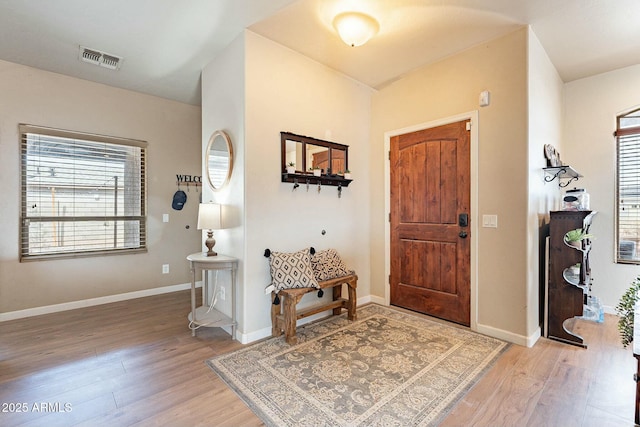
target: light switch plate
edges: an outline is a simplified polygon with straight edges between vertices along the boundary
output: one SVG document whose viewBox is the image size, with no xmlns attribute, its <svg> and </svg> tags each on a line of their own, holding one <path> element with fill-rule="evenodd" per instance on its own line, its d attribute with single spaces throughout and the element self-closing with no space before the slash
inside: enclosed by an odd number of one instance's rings
<svg viewBox="0 0 640 427">
<path fill-rule="evenodd" d="M 490 92 L 488 91 L 482 91 L 479 96 L 479 105 L 482 107 L 488 106 L 490 103 Z"/>
<path fill-rule="evenodd" d="M 169 221 L 169 214 L 163 214 L 163 221 L 164 223 L 168 223 Z"/>
<path fill-rule="evenodd" d="M 497 220 L 497 215 L 483 215 L 482 222 L 482 226 L 486 228 L 497 228 L 497 224 L 498 218 Z"/>
</svg>

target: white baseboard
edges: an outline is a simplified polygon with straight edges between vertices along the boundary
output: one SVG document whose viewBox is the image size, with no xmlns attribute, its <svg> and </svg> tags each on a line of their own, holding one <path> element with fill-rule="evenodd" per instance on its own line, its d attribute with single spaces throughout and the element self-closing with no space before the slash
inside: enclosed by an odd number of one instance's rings
<svg viewBox="0 0 640 427">
<path fill-rule="evenodd" d="M 236 339 L 243 344 L 247 344 L 265 338 L 270 337 L 272 333 L 271 327 L 269 327 L 245 334 L 238 332 L 236 334 Z M 332 310 L 328 310 L 302 319 L 298 321 L 297 326 L 300 326 L 329 316 L 332 314 Z M 366 296 L 357 299 L 357 306 L 360 306 L 370 302 L 378 302 L 373 300 L 380 298 L 373 296 Z"/>
<path fill-rule="evenodd" d="M 386 302 L 384 297 L 381 297 L 373 295 L 371 295 L 358 299 L 358 305 L 362 305 L 366 303 L 374 303 L 385 306 L 389 305 Z"/>
<path fill-rule="evenodd" d="M 115 302 L 168 293 L 190 289 L 191 283 L 180 284 L 125 293 L 77 301 L 32 308 L 4 313 L 0 313 L 0 322 L 53 313 Z M 201 287 L 202 283 L 197 281 L 196 287 Z"/>
<path fill-rule="evenodd" d="M 539 327 L 531 336 L 527 337 L 485 325 L 478 324 L 475 332 L 476 332 L 516 344 L 529 347 L 533 346 L 541 336 L 541 331 Z M 381 297 L 371 295 L 358 300 L 358 305 L 363 304 L 365 300 L 368 302 L 373 302 L 385 306 L 390 306 L 385 301 L 385 299 Z"/>
<path fill-rule="evenodd" d="M 534 345 L 541 336 L 541 331 L 539 327 L 536 330 L 532 335 L 526 336 L 499 329 L 486 325 L 478 324 L 476 332 L 483 334 L 522 346 L 531 347 Z"/>
<path fill-rule="evenodd" d="M 243 344 L 247 344 L 258 340 L 266 338 L 271 336 L 272 332 L 271 325 L 269 327 L 245 334 L 240 332 L 236 333 L 236 339 Z M 328 310 L 299 320 L 298 319 L 297 326 L 301 326 L 309 323 L 315 321 L 328 317 L 332 314 L 332 310 Z"/>
</svg>

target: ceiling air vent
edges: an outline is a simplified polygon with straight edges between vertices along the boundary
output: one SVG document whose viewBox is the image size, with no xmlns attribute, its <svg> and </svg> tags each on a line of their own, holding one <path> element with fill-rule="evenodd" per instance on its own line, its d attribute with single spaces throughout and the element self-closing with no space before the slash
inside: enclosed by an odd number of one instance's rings
<svg viewBox="0 0 640 427">
<path fill-rule="evenodd" d="M 79 59 L 82 61 L 110 69 L 115 70 L 119 69 L 122 58 L 114 55 L 105 53 L 100 51 L 82 46 L 80 46 Z"/>
</svg>

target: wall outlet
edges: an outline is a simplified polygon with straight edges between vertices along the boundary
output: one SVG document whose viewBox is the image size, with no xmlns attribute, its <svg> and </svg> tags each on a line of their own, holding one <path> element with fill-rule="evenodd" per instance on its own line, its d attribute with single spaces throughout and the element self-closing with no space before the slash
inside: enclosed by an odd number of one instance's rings
<svg viewBox="0 0 640 427">
<path fill-rule="evenodd" d="M 221 300 L 224 301 L 226 299 L 225 288 L 226 287 L 221 286 L 220 289 L 219 295 Z"/>
<path fill-rule="evenodd" d="M 169 274 L 169 264 L 163 264 L 162 267 L 162 274 Z"/>
</svg>

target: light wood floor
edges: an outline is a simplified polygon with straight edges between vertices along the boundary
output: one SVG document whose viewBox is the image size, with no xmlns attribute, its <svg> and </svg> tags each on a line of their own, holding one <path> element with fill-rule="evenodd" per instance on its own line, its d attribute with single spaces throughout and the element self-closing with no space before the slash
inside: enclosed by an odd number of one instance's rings
<svg viewBox="0 0 640 427">
<path fill-rule="evenodd" d="M 185 291 L 1 323 L 0 325 L 0 425 L 61 426 L 81 425 L 90 426 L 168 425 L 173 426 L 258 426 L 263 424 L 203 362 L 210 357 L 242 347 L 221 330 L 202 328 L 194 339 L 187 327 L 186 316 L 190 308 L 189 292 Z M 457 406 L 442 425 L 449 426 L 633 426 L 635 386 L 633 379 L 636 364 L 630 349 L 624 350 L 619 343 L 614 316 L 607 315 L 605 324 L 579 321 L 577 326 L 590 346 L 587 350 L 541 338 L 532 349 L 513 345 Z"/>
</svg>

